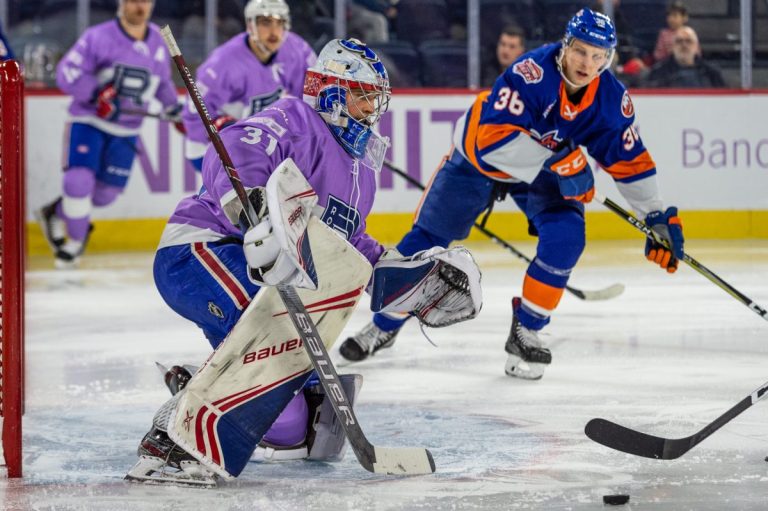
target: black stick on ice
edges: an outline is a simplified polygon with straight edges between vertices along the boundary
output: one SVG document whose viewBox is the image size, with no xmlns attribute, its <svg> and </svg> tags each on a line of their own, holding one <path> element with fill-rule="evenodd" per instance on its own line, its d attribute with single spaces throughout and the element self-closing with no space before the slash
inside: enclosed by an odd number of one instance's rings
<svg viewBox="0 0 768 511">
<path fill-rule="evenodd" d="M 768 382 L 766 382 L 722 415 L 693 435 L 684 438 L 674 439 L 663 438 L 640 432 L 600 418 L 590 420 L 585 427 L 585 434 L 592 440 L 612 449 L 642 457 L 669 460 L 679 458 L 768 394 Z"/>
<path fill-rule="evenodd" d="M 385 448 L 373 446 L 366 438 L 360 426 L 325 347 L 310 316 L 293 287 L 283 285 L 277 286 L 277 290 L 288 312 L 289 316 L 304 344 L 306 353 L 319 377 L 326 394 L 358 460 L 365 469 L 372 472 L 390 474 L 427 474 L 435 471 L 434 461 L 430 452 L 422 448 Z M 246 213 L 249 222 L 252 227 L 256 217 L 244 187 L 218 132 L 211 119 L 173 35 L 167 24 L 161 31 L 171 56 L 179 71 L 195 106 L 207 130 L 211 141 L 224 167 L 232 186 Z"/>
<path fill-rule="evenodd" d="M 612 299 L 623 293 L 624 289 L 624 284 L 616 283 L 606 288 L 598 290 L 583 290 L 567 285 L 565 289 L 578 298 L 587 301 L 595 301 Z M 476 222 L 474 227 L 493 241 L 505 248 L 519 258 L 530 264 L 533 260 L 506 241 L 500 238 L 481 224 Z M 398 175 L 421 190 L 425 190 L 425 186 L 420 182 L 390 162 L 385 160 L 384 165 L 394 173 Z"/>
</svg>

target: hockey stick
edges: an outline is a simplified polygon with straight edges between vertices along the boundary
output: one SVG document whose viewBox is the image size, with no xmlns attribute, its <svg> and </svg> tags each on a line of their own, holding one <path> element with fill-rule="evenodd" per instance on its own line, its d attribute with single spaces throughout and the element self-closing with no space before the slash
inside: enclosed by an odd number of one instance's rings
<svg viewBox="0 0 768 511">
<path fill-rule="evenodd" d="M 598 301 L 612 299 L 622 294 L 625 288 L 623 284 L 617 283 L 606 288 L 598 290 L 582 290 L 566 285 L 566 290 L 578 298 L 587 301 Z M 499 237 L 479 223 L 475 222 L 474 227 L 493 241 L 505 248 L 519 258 L 530 264 L 533 260 L 504 240 Z M 420 182 L 390 162 L 385 160 L 384 164 L 389 170 L 398 175 L 421 190 L 425 190 L 425 186 Z"/>
<path fill-rule="evenodd" d="M 620 451 L 642 457 L 669 460 L 678 458 L 703 441 L 713 433 L 745 411 L 768 394 L 768 382 L 766 382 L 722 415 L 693 435 L 684 438 L 672 439 L 658 437 L 633 430 L 607 420 L 599 418 L 590 420 L 585 427 L 585 433 L 590 439 L 607 447 Z"/>
<path fill-rule="evenodd" d="M 695 259 L 685 253 L 682 260 L 695 270 L 767 321 L 768 321 L 768 311 L 726 282 L 717 275 Z M 661 239 L 657 233 L 650 228 L 642 221 L 610 199 L 596 192 L 595 199 L 603 204 L 609 209 L 615 213 L 637 229 L 658 243 L 668 248 L 667 242 Z"/>
<path fill-rule="evenodd" d="M 170 116 L 164 113 L 151 113 L 144 110 L 134 109 L 121 109 L 121 113 L 145 117 L 153 118 L 157 119 L 161 121 L 165 121 L 174 123 L 177 122 L 181 122 L 181 116 Z"/>
<path fill-rule="evenodd" d="M 383 448 L 373 446 L 365 437 L 325 347 L 310 316 L 294 288 L 290 286 L 281 285 L 276 288 L 287 310 L 289 316 L 305 346 L 305 350 L 333 408 L 359 462 L 366 470 L 377 473 L 394 474 L 426 474 L 435 472 L 435 464 L 430 452 L 423 448 Z M 209 134 L 210 139 L 222 163 L 234 190 L 244 209 L 250 226 L 254 225 L 255 213 L 237 172 L 216 128 L 213 123 L 172 33 L 167 25 L 160 29 L 165 42 L 197 110 Z"/>
</svg>

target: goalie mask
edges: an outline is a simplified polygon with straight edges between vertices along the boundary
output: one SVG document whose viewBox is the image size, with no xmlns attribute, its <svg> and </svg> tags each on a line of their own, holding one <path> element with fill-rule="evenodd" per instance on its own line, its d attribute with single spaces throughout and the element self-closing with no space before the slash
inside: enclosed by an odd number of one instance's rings
<svg viewBox="0 0 768 511">
<path fill-rule="evenodd" d="M 605 49 L 606 60 L 604 65 L 598 70 L 598 75 L 609 68 L 613 59 L 617 42 L 617 34 L 613 23 L 609 17 L 604 14 L 585 8 L 577 12 L 568 22 L 563 40 L 562 48 L 557 58 L 557 64 L 561 75 L 569 84 L 573 85 L 565 75 L 562 65 L 564 53 L 572 44 L 575 39 L 596 47 Z"/>
<path fill-rule="evenodd" d="M 388 142 L 373 130 L 383 113 L 387 110 L 391 92 L 388 75 L 384 66 L 374 51 L 356 39 L 335 39 L 326 44 L 319 55 L 316 64 L 307 71 L 304 86 L 304 101 L 311 105 L 324 119 L 336 138 L 346 151 L 356 158 L 368 157 L 380 169 Z"/>
</svg>

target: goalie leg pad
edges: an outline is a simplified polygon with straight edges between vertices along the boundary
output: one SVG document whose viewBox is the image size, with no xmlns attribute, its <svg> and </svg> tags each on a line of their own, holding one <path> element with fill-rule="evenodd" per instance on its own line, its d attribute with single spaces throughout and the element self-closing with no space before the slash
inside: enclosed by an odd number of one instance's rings
<svg viewBox="0 0 768 511">
<path fill-rule="evenodd" d="M 181 392 L 179 405 L 170 421 L 168 434 L 175 443 L 194 456 L 204 467 L 225 478 L 235 477 L 243 470 L 259 442 L 286 406 L 302 388 L 311 371 L 311 364 L 301 340 L 276 289 L 268 287 L 260 290 L 229 334 Z M 318 289 L 313 291 L 303 289 L 297 290 L 308 311 L 317 323 L 318 332 L 328 350 L 339 336 L 363 293 L 370 276 L 370 264 L 358 251 L 315 217 L 311 217 L 307 228 L 317 264 Z"/>
<path fill-rule="evenodd" d="M 310 424 L 307 439 L 310 460 L 334 462 L 343 460 L 346 449 L 346 445 L 344 432 L 333 410 L 332 404 L 326 398 L 322 385 L 318 384 L 305 389 L 305 393 L 312 411 L 310 415 Z M 363 381 L 362 375 L 356 374 L 344 374 L 339 376 L 341 384 L 350 401 L 350 405 L 354 407 L 355 402 Z"/>
</svg>

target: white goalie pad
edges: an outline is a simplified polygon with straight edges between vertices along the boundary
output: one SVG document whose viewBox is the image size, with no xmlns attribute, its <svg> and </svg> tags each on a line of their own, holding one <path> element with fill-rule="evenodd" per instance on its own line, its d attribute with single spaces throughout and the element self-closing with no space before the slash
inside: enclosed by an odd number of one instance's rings
<svg viewBox="0 0 768 511">
<path fill-rule="evenodd" d="M 374 268 L 371 295 L 371 309 L 375 312 L 402 313 L 410 313 L 418 317 L 424 324 L 434 327 L 441 327 L 474 318 L 482 308 L 481 272 L 468 250 L 462 247 L 445 249 L 438 246 L 409 257 L 380 260 Z"/>
<path fill-rule="evenodd" d="M 258 293 L 228 336 L 187 384 L 169 421 L 168 433 L 171 439 L 213 472 L 225 478 L 237 476 L 246 464 L 256 444 L 295 394 L 300 391 L 312 367 L 301 341 L 275 288 L 265 287 Z M 326 348 L 330 349 L 351 316 L 370 278 L 371 267 L 367 259 L 314 215 L 309 221 L 307 231 L 315 261 L 318 283 L 317 290 L 296 289 L 315 323 Z"/>
<path fill-rule="evenodd" d="M 274 171 L 266 183 L 266 196 L 271 225 L 274 235 L 280 246 L 280 252 L 272 268 L 263 274 L 263 281 L 268 285 L 276 285 L 288 282 L 292 286 L 309 289 L 316 289 L 318 282 L 307 232 L 307 224 L 313 209 L 317 202 L 317 195 L 314 190 L 291 158 L 287 158 Z"/>
</svg>

